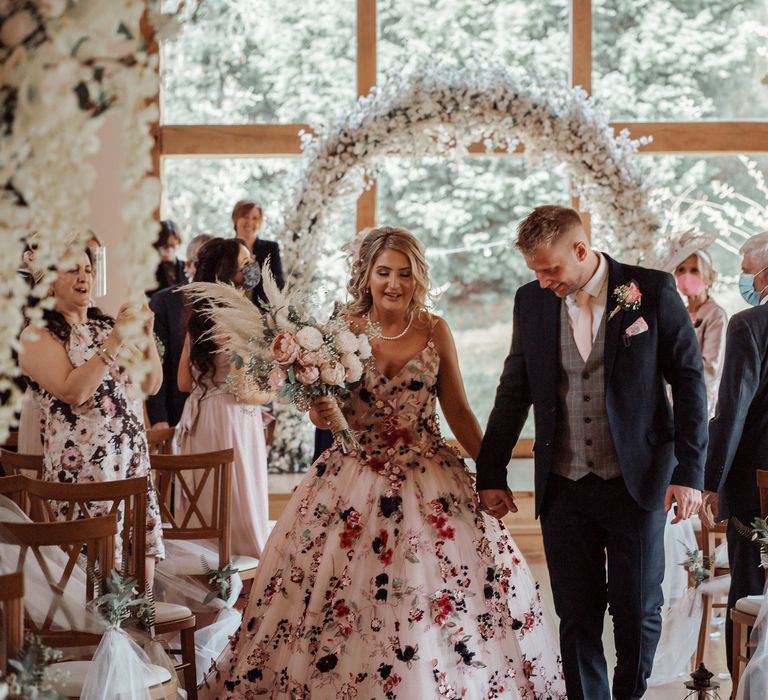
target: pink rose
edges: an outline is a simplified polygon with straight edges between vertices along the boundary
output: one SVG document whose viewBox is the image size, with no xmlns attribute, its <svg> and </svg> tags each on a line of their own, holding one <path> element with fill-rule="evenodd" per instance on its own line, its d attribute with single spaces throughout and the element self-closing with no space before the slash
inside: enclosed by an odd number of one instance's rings
<svg viewBox="0 0 768 700">
<path fill-rule="evenodd" d="M 285 371 L 278 367 L 273 367 L 269 372 L 267 376 L 267 382 L 271 390 L 278 391 L 282 388 L 287 380 L 287 375 Z"/>
<path fill-rule="evenodd" d="M 636 283 L 633 281 L 628 284 L 625 299 L 626 303 L 630 304 L 634 304 L 640 302 L 642 295 Z"/>
<path fill-rule="evenodd" d="M 282 365 L 289 365 L 294 363 L 297 359 L 301 350 L 300 346 L 294 334 L 286 331 L 282 331 L 276 335 L 271 344 L 271 352 L 275 361 Z"/>
<path fill-rule="evenodd" d="M 320 372 L 316 366 L 299 366 L 295 372 L 296 380 L 303 385 L 308 386 L 317 382 L 320 377 Z"/>
<path fill-rule="evenodd" d="M 303 366 L 313 366 L 317 367 L 321 366 L 324 360 L 322 352 L 319 350 L 302 350 L 298 359 L 299 364 Z"/>
<path fill-rule="evenodd" d="M 320 379 L 325 384 L 333 386 L 343 386 L 345 381 L 346 371 L 344 367 L 340 363 L 334 362 L 330 362 L 330 363 L 323 365 L 320 370 Z"/>
</svg>

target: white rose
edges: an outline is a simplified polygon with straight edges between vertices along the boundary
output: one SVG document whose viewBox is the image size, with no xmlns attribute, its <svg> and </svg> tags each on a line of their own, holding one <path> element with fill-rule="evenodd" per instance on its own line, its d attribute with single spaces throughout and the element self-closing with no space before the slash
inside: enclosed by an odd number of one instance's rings
<svg viewBox="0 0 768 700">
<path fill-rule="evenodd" d="M 339 360 L 342 365 L 346 368 L 351 367 L 355 362 L 359 362 L 357 356 L 353 353 L 346 353 L 341 356 Z"/>
<path fill-rule="evenodd" d="M 347 364 L 342 364 L 346 369 L 346 381 L 352 383 L 359 381 L 362 376 L 363 370 L 363 365 L 356 355 L 350 354 L 342 357 L 342 363 L 344 362 L 344 358 L 347 358 Z"/>
<path fill-rule="evenodd" d="M 336 335 L 335 342 L 336 347 L 342 354 L 355 352 L 358 348 L 358 343 L 356 335 L 348 330 L 342 330 Z"/>
<path fill-rule="evenodd" d="M 369 342 L 367 335 L 362 334 L 357 337 L 358 345 L 358 355 L 361 360 L 365 360 L 371 357 L 372 353 L 372 349 Z"/>
<path fill-rule="evenodd" d="M 345 368 L 340 363 L 332 362 L 323 366 L 320 371 L 320 379 L 323 384 L 334 386 L 343 386 L 345 381 L 346 373 Z"/>
<path fill-rule="evenodd" d="M 297 338 L 301 347 L 307 350 L 319 350 L 323 345 L 323 337 L 321 332 L 317 328 L 310 326 L 306 326 L 299 331 L 296 335 Z"/>
</svg>

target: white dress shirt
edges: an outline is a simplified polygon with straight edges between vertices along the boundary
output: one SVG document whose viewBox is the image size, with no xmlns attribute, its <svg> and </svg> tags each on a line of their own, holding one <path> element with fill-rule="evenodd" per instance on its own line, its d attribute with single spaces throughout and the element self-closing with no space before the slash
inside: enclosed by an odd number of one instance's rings
<svg viewBox="0 0 768 700">
<path fill-rule="evenodd" d="M 608 291 L 607 286 L 608 266 L 605 257 L 602 253 L 595 251 L 599 258 L 599 264 L 594 274 L 582 289 L 590 295 L 590 305 L 592 313 L 592 341 L 596 337 L 606 308 Z M 576 304 L 575 292 L 566 296 L 565 300 L 569 323 L 572 331 L 581 311 Z"/>
</svg>

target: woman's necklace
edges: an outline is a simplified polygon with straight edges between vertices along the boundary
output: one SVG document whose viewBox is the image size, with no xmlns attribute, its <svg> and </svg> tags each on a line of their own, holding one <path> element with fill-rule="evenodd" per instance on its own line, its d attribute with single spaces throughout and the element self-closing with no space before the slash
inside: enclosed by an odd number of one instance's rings
<svg viewBox="0 0 768 700">
<path fill-rule="evenodd" d="M 392 341 L 397 340 L 403 337 L 409 330 L 412 324 L 413 318 L 412 313 L 406 326 L 402 332 L 396 335 L 392 336 L 387 336 L 382 333 L 377 336 L 378 338 L 383 340 Z M 370 310 L 367 315 L 367 320 L 369 325 L 373 325 L 370 316 Z"/>
</svg>

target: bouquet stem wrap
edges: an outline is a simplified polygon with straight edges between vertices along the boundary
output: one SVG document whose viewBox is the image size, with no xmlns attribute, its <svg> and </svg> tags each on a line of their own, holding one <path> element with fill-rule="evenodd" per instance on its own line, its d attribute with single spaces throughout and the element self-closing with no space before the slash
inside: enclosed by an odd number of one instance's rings
<svg viewBox="0 0 768 700">
<path fill-rule="evenodd" d="M 342 451 L 345 455 L 355 451 L 359 451 L 361 447 L 358 441 L 355 433 L 350 427 L 340 408 L 329 421 L 329 427 L 339 444 Z"/>
</svg>

